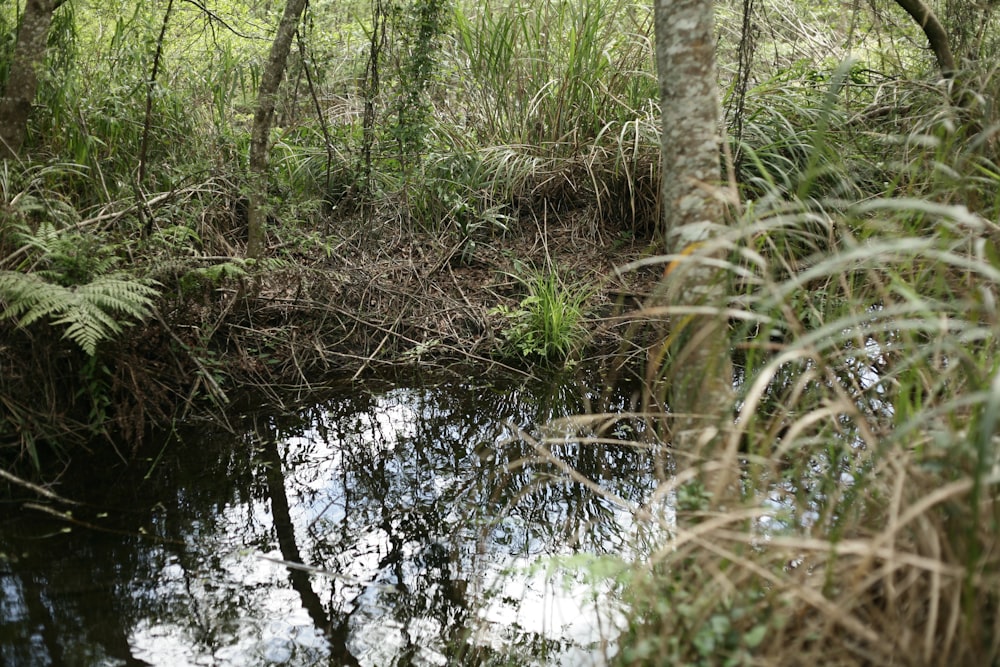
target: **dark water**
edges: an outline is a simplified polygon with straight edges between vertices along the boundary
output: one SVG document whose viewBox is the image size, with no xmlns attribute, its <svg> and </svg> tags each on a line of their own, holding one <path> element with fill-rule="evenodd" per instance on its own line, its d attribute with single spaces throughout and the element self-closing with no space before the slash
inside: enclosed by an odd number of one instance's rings
<svg viewBox="0 0 1000 667">
<path fill-rule="evenodd" d="M 101 465 L 68 474 L 60 493 L 86 502 L 62 520 L 43 511 L 67 508 L 21 494 L 0 515 L 0 662 L 4 665 L 289 665 L 602 664 L 620 621 L 613 592 L 549 572 L 555 556 L 586 564 L 593 555 L 634 553 L 637 533 L 630 513 L 573 481 L 516 434 L 518 427 L 551 439 L 552 452 L 621 498 L 638 502 L 653 486 L 651 452 L 631 445 L 580 443 L 564 429 L 536 425 L 589 409 L 627 410 L 627 391 L 612 392 L 601 406 L 571 383 L 559 387 L 471 380 L 418 388 L 351 386 L 305 409 L 233 418 L 237 435 L 213 423 L 184 424 L 170 443 L 141 466 Z M 643 433 L 642 424 L 624 419 L 601 435 L 607 438 L 634 438 Z"/>
</svg>

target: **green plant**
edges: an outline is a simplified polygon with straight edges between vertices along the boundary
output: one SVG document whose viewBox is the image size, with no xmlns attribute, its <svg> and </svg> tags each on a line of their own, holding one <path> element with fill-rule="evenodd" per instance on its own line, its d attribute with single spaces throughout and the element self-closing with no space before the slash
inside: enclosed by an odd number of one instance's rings
<svg viewBox="0 0 1000 667">
<path fill-rule="evenodd" d="M 100 276 L 87 283 L 71 287 L 49 282 L 37 274 L 2 271 L 0 275 L 0 298 L 5 305 L 0 317 L 16 319 L 19 327 L 26 327 L 39 320 L 48 319 L 54 325 L 66 325 L 65 337 L 71 340 L 92 356 L 96 354 L 98 344 L 111 339 L 134 321 L 148 317 L 158 292 L 151 281 L 112 275 Z"/>
<path fill-rule="evenodd" d="M 24 245 L 34 262 L 31 267 L 37 274 L 50 281 L 66 287 L 88 283 L 97 277 L 108 273 L 117 263 L 114 245 L 95 235 L 60 229 L 49 223 L 41 223 L 35 233 L 28 232 L 21 235 Z"/>
<path fill-rule="evenodd" d="M 487 4 L 475 15 L 460 8 L 455 12 L 458 37 L 458 66 L 468 71 L 469 116 L 490 140 L 506 144 L 567 143 L 575 148 L 580 140 L 593 139 L 609 122 L 627 122 L 640 115 L 650 99 L 655 97 L 656 83 L 649 70 L 651 55 L 651 15 L 647 8 L 616 0 L 587 0 L 577 3 L 547 2 L 517 2 L 497 8 Z"/>
<path fill-rule="evenodd" d="M 181 275 L 179 283 L 182 293 L 189 296 L 201 294 L 214 289 L 225 282 L 239 280 L 248 276 L 246 261 L 236 259 L 207 266 L 194 268 Z"/>
<path fill-rule="evenodd" d="M 81 367 L 79 373 L 79 388 L 76 393 L 75 400 L 86 400 L 89 404 L 87 419 L 89 430 L 95 433 L 99 432 L 108 437 L 106 425 L 112 411 L 111 384 L 111 372 L 107 365 L 96 355 L 91 355 Z"/>
<path fill-rule="evenodd" d="M 424 230 L 454 232 L 462 244 L 462 257 L 467 260 L 475 250 L 477 237 L 487 234 L 492 235 L 508 230 L 511 217 L 505 212 L 506 206 L 497 202 L 487 177 L 482 157 L 475 153 L 430 154 L 424 165 L 424 181 L 418 191 L 409 200 L 411 214 Z"/>
<path fill-rule="evenodd" d="M 428 96 L 428 88 L 434 77 L 438 64 L 441 40 L 448 26 L 450 10 L 449 0 L 414 0 L 407 6 L 398 6 L 393 16 L 401 48 L 401 62 L 398 72 L 397 89 L 390 112 L 394 121 L 389 130 L 391 136 L 397 143 L 401 159 L 410 159 L 423 153 L 432 108 Z"/>
<path fill-rule="evenodd" d="M 535 357 L 549 361 L 565 361 L 586 336 L 583 326 L 584 305 L 589 295 L 589 288 L 567 285 L 554 270 L 524 278 L 517 278 L 527 290 L 527 294 L 515 308 L 500 306 L 491 311 L 504 317 L 508 323 L 503 334 L 509 349 L 521 356 L 528 358 Z"/>
</svg>

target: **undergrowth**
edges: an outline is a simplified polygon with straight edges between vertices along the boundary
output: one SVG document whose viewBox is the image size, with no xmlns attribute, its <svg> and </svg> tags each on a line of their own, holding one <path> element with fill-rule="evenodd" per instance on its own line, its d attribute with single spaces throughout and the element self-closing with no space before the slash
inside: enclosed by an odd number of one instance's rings
<svg viewBox="0 0 1000 667">
<path fill-rule="evenodd" d="M 162 19 L 158 3 L 136 5 L 131 15 L 95 5 L 58 15 L 23 161 L 5 161 L 0 169 L 1 447 L 6 459 L 42 464 L 46 445 L 61 460 L 115 429 L 137 448 L 146 429 L 172 423 L 206 397 L 219 406 L 238 385 L 306 387 L 320 373 L 365 373 L 383 356 L 426 360 L 433 349 L 486 361 L 499 350 L 550 363 L 575 358 L 585 343 L 584 305 L 590 286 L 574 286 L 552 270 L 517 275 L 524 290 L 499 310 L 499 331 L 462 290 L 445 308 L 431 307 L 434 291 L 462 270 L 484 274 L 506 239 L 542 235 L 556 217 L 566 238 L 610 245 L 626 237 L 654 250 L 660 216 L 657 90 L 653 68 L 651 8 L 617 0 L 536 3 L 313 6 L 279 101 L 267 208 L 270 260 L 246 263 L 246 148 L 271 17 L 259 7 L 245 17 L 205 14 L 196 3 L 181 3 L 167 33 L 164 75 L 150 87 L 151 46 Z M 746 90 L 727 89 L 733 175 L 741 203 L 725 235 L 688 261 L 719 255 L 731 298 L 714 306 L 730 327 L 738 393 L 732 420 L 707 426 L 697 452 L 671 450 L 669 388 L 676 367 L 653 367 L 643 403 L 653 442 L 642 442 L 663 478 L 645 506 L 627 508 L 670 536 L 628 565 L 627 625 L 616 639 L 620 664 L 989 664 L 998 660 L 997 451 L 998 214 L 1000 206 L 995 73 L 976 59 L 950 84 L 971 90 L 959 95 L 935 78 L 923 49 L 879 31 L 895 17 L 883 6 L 860 7 L 846 26 L 830 7 L 784 2 L 755 18 L 767 25 L 738 68 L 740 5 L 722 2 L 719 50 L 726 81 L 742 77 Z M 0 11 L 0 49 L 11 54 L 16 18 L 7 4 Z M 637 310 L 635 332 L 671 312 Z M 620 347 L 645 358 L 644 340 L 625 333 Z M 988 30 L 975 52 L 993 53 L 997 42 Z M 382 274 L 368 265 L 398 251 Z M 916 29 L 900 20 L 893 34 L 913 36 Z M 480 344 L 493 333 L 507 348 Z M 488 293 L 494 275 L 476 276 Z M 148 144 L 143 171 L 135 162 Z"/>
</svg>

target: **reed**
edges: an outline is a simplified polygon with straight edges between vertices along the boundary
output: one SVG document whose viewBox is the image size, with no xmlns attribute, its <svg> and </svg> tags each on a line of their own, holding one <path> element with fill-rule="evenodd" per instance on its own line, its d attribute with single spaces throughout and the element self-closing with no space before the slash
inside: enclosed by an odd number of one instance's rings
<svg viewBox="0 0 1000 667">
<path fill-rule="evenodd" d="M 845 135 L 843 125 L 828 123 L 821 141 L 799 141 L 748 153 L 761 178 L 753 182 L 757 197 L 712 246 L 689 258 L 729 257 L 719 268 L 731 295 L 713 308 L 730 326 L 737 392 L 732 421 L 708 425 L 694 452 L 670 447 L 670 406 L 649 413 L 660 429 L 662 483 L 636 511 L 668 536 L 648 556 L 635 561 L 626 591 L 629 621 L 615 660 L 621 665 L 880 664 L 988 664 L 1000 658 L 997 612 L 1000 587 L 997 414 L 1000 403 L 997 292 L 1000 288 L 999 227 L 990 213 L 997 194 L 996 168 L 981 136 L 950 132 L 925 141 L 926 134 L 865 136 L 862 141 L 882 144 L 900 177 L 866 199 L 843 199 L 842 193 L 870 191 L 868 176 L 886 163 L 855 167 L 865 153 L 841 149 L 842 160 L 822 147 Z M 664 358 L 650 373 L 648 406 L 663 406 L 673 377 L 686 371 Z M 824 175 L 802 190 L 801 163 Z M 929 123 L 949 111 L 926 100 Z M 787 115 L 773 114 L 774 128 L 786 126 Z M 990 202 L 985 208 L 970 210 L 969 201 Z M 656 312 L 681 317 L 669 307 Z"/>
</svg>

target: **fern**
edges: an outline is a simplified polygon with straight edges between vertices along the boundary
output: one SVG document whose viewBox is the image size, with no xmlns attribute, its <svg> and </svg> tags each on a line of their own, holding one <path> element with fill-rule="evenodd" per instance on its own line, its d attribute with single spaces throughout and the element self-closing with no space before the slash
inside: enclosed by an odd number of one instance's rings
<svg viewBox="0 0 1000 667">
<path fill-rule="evenodd" d="M 88 355 L 93 356 L 98 345 L 120 333 L 124 327 L 149 315 L 154 300 L 159 294 L 153 281 L 133 279 L 112 275 L 101 276 L 86 284 L 70 287 L 50 282 L 35 274 L 6 271 L 0 271 L 0 300 L 6 305 L 0 317 L 18 320 L 18 326 L 26 327 L 41 319 L 50 319 L 53 325 L 66 325 L 64 336 L 81 347 Z"/>
</svg>

